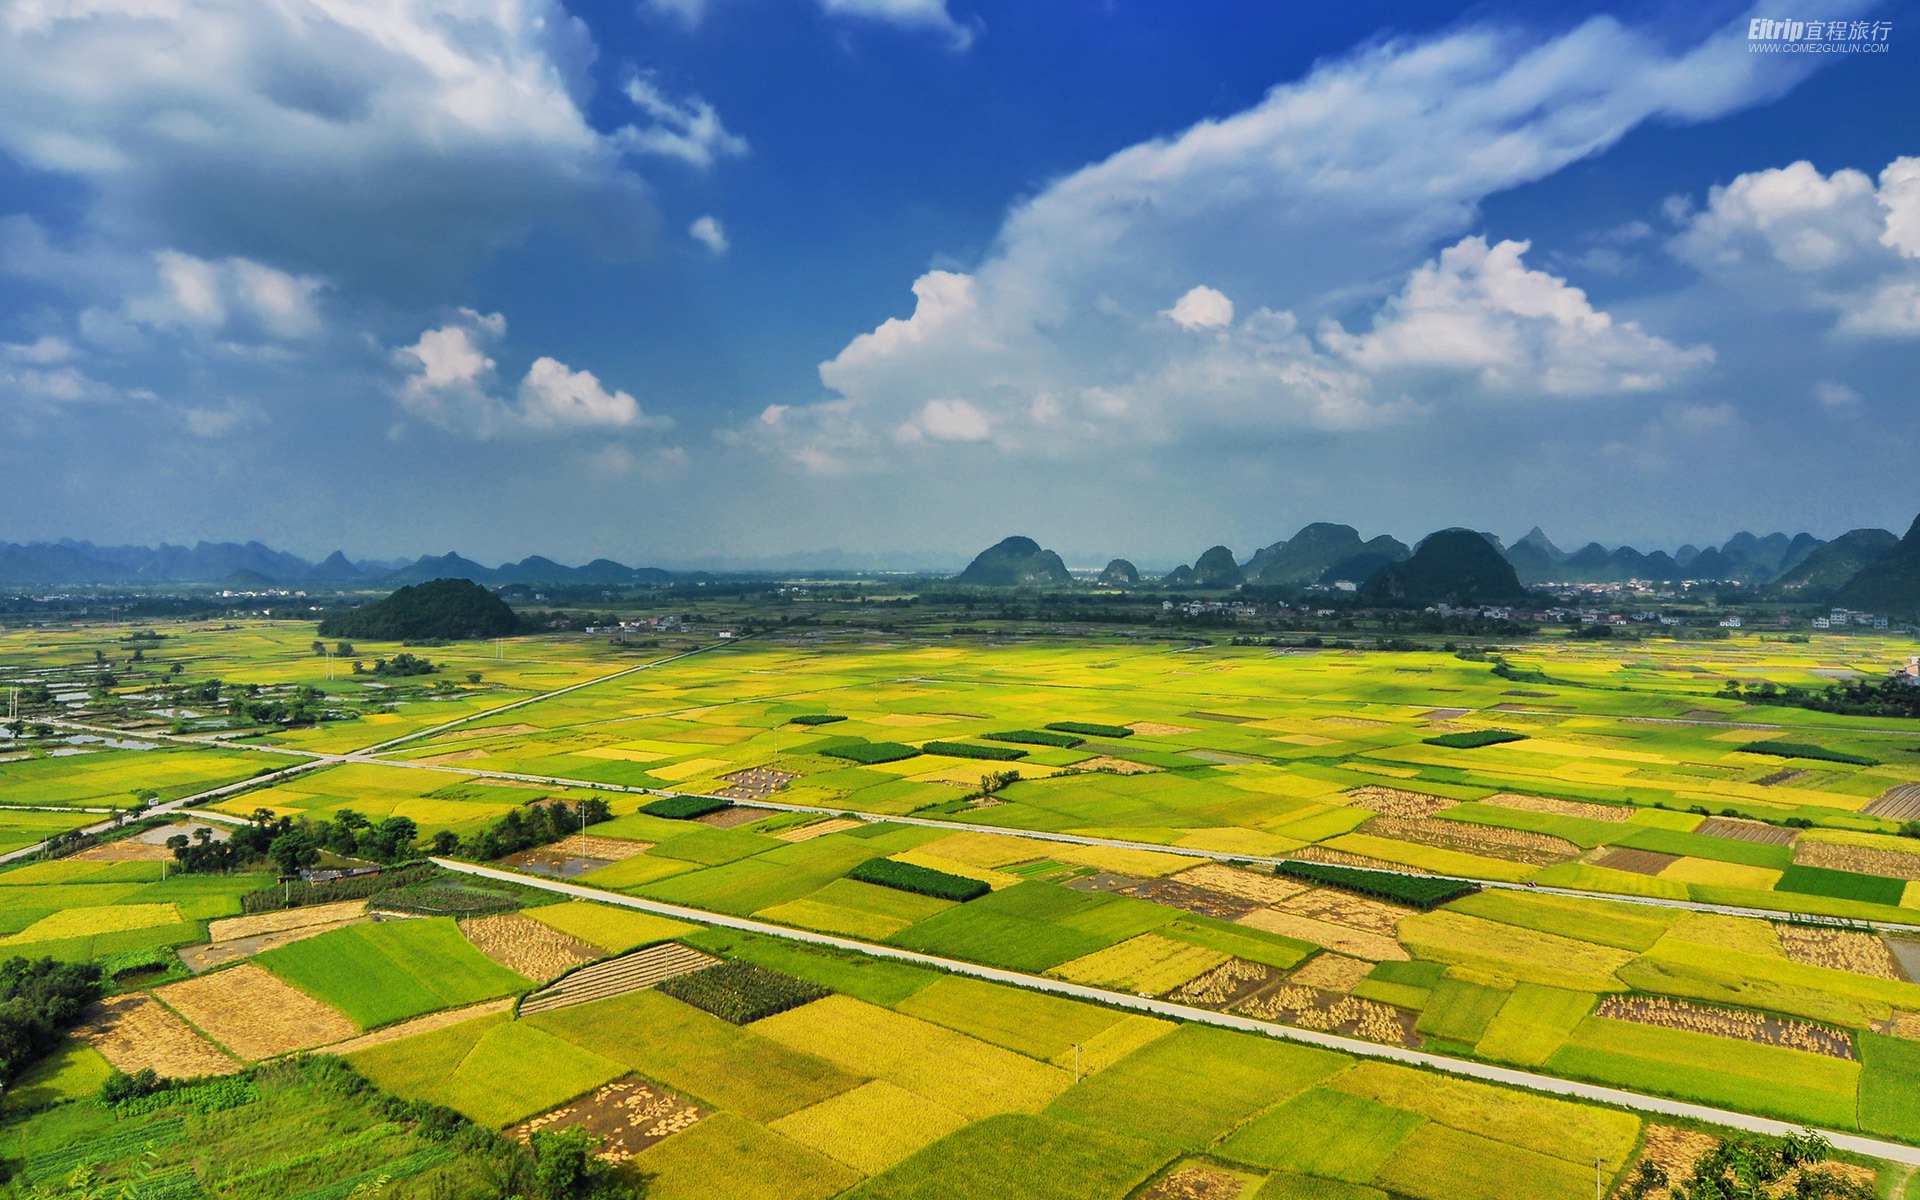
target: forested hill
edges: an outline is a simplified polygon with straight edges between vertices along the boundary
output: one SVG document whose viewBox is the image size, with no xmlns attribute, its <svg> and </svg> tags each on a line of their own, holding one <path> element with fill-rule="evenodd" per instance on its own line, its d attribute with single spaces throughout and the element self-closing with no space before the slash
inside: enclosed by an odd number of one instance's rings
<svg viewBox="0 0 1920 1200">
<path fill-rule="evenodd" d="M 360 638 L 376 640 L 453 640 L 504 636 L 518 631 L 520 621 L 509 606 L 486 589 L 466 579 L 440 579 L 401 588 L 384 599 L 325 617 L 317 630 L 322 637 Z"/>
</svg>

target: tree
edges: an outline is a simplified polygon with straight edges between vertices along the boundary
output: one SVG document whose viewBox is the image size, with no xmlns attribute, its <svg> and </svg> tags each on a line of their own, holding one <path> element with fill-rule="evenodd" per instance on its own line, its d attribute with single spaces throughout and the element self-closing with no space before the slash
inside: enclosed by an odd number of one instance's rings
<svg viewBox="0 0 1920 1200">
<path fill-rule="evenodd" d="M 402 816 L 392 816 L 384 820 L 361 839 L 362 848 L 370 850 L 374 857 L 387 861 L 405 858 L 411 853 L 418 833 L 417 825 L 409 818 Z"/>
<path fill-rule="evenodd" d="M 353 644 L 343 640 L 336 643 L 335 652 L 336 656 L 344 658 L 351 658 L 355 651 Z"/>
<path fill-rule="evenodd" d="M 316 639 L 311 644 L 312 653 L 316 656 L 326 656 L 327 650 L 325 642 Z"/>
<path fill-rule="evenodd" d="M 558 1131 L 538 1131 L 531 1136 L 531 1147 L 535 1160 L 535 1177 L 541 1194 L 549 1200 L 593 1200 L 614 1195 L 608 1165 L 593 1153 L 594 1140 L 584 1126 L 574 1126 Z"/>
<path fill-rule="evenodd" d="M 434 855 L 440 857 L 450 856 L 457 851 L 460 845 L 460 840 L 458 836 L 449 830 L 441 830 L 435 834 L 430 843 L 430 852 Z"/>
<path fill-rule="evenodd" d="M 319 859 L 320 847 L 310 832 L 298 828 L 280 835 L 273 840 L 268 849 L 268 853 L 278 866 L 283 877 L 295 875 L 303 868 L 312 866 Z"/>
<path fill-rule="evenodd" d="M 467 673 L 466 679 L 469 684 L 478 685 L 483 679 L 482 673 L 475 671 Z"/>
</svg>

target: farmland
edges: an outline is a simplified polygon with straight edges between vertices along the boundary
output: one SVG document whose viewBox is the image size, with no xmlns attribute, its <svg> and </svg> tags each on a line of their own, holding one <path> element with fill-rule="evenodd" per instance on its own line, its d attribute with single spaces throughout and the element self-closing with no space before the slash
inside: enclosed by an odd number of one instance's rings
<svg viewBox="0 0 1920 1200">
<path fill-rule="evenodd" d="M 33 830 L 43 782 L 66 808 L 145 790 L 171 800 L 301 761 L 308 769 L 210 802 L 229 818 L 403 817 L 468 856 L 482 831 L 533 803 L 605 800 L 611 818 L 551 848 L 590 892 L 693 910 L 691 919 L 504 889 L 462 919 L 409 912 L 403 897 L 454 878 L 280 912 L 270 862 L 237 874 L 174 874 L 152 857 L 92 850 L 0 870 L 2 952 L 130 966 L 78 1035 L 8 1094 L 15 1146 L 45 1145 L 112 1067 L 259 1081 L 260 1101 L 296 1107 L 298 1056 L 332 1048 L 394 1103 L 445 1106 L 515 1147 L 534 1130 L 589 1127 L 656 1196 L 1171 1196 L 1180 1172 L 1222 1171 L 1263 1194 L 1431 1197 L 1572 1196 L 1631 1171 L 1643 1131 L 1639 1117 L 1036 990 L 1058 984 L 1188 1007 L 1846 1131 L 1919 1142 L 1920 987 L 1900 924 L 1920 926 L 1920 846 L 1875 805 L 1920 778 L 1920 741 L 1895 726 L 1719 697 L 1722 677 L 1819 678 L 1828 647 L 1744 641 L 1611 648 L 1564 641 L 1512 647 L 1507 659 L 1554 681 L 1515 687 L 1479 662 L 1437 650 L 1278 654 L 1256 647 L 1029 641 L 991 646 L 850 637 L 742 642 L 488 715 L 488 709 L 637 665 L 580 642 L 509 639 L 502 659 L 470 655 L 484 680 L 301 731 L 245 730 L 216 746 L 175 741 L 0 763 L 0 798 Z M 314 680 L 326 665 L 282 629 L 180 632 L 191 662 L 266 686 Z M 783 930 L 1019 973 L 1023 987 L 793 941 Z M 390 1143 L 404 1195 L 457 1168 L 400 1124 Z M 751 919 L 770 933 L 706 927 L 699 913 Z M 95 648 L 54 638 L 49 666 Z M 1690 913 L 1643 899 L 1685 900 L 1728 910 Z M 186 1165 L 209 1191 L 221 1177 L 198 1158 Z M 0 635 L 0 664 L 25 655 Z"/>
</svg>

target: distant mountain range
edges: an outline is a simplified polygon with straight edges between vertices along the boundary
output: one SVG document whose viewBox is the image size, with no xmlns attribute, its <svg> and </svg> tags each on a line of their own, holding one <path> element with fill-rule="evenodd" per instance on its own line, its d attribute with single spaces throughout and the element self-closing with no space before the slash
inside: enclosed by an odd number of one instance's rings
<svg viewBox="0 0 1920 1200">
<path fill-rule="evenodd" d="M 1889 611 L 1920 610 L 1920 521 L 1904 540 L 1882 529 L 1855 529 L 1827 542 L 1808 533 L 1738 533 L 1721 544 L 1646 551 L 1591 542 L 1571 552 L 1561 549 L 1537 526 L 1508 545 L 1492 533 L 1479 534 L 1510 567 L 1522 587 L 1581 583 L 1727 581 L 1754 587 L 1764 597 L 1804 603 L 1840 602 Z M 539 555 L 490 567 L 452 552 L 405 561 L 351 560 L 338 550 L 315 563 L 256 541 L 145 546 L 100 546 L 84 541 L 0 543 L 0 585 L 195 583 L 250 589 L 320 586 L 382 588 L 456 577 L 484 585 L 654 585 L 713 578 L 705 572 L 678 573 L 654 567 L 633 567 L 605 558 L 570 567 Z M 1177 566 L 1157 580 L 1162 587 L 1225 590 L 1244 585 L 1287 588 L 1348 583 L 1358 588 L 1391 566 L 1410 563 L 1416 550 L 1388 534 L 1366 539 L 1350 525 L 1316 521 L 1240 560 L 1226 545 L 1212 545 L 1189 565 Z M 983 550 L 954 580 L 980 586 L 1063 586 L 1074 582 L 1060 555 L 1020 535 Z M 1141 576 L 1128 559 L 1113 559 L 1098 579 L 1105 586 L 1134 586 Z M 1419 568 L 1383 577 L 1408 594 L 1432 590 Z M 1485 561 L 1473 568 L 1485 576 Z"/>
<path fill-rule="evenodd" d="M 667 584 L 684 577 L 655 567 L 631 567 L 604 558 L 573 568 L 537 555 L 491 568 L 453 553 L 422 557 L 411 562 L 351 561 L 339 550 L 316 563 L 253 541 L 244 544 L 200 542 L 191 548 L 173 545 L 100 547 L 84 541 L 63 540 L 55 543 L 0 543 L 0 584 L 220 583 L 245 588 L 314 585 L 399 585 L 455 577 L 493 586 L 516 584 Z"/>
</svg>

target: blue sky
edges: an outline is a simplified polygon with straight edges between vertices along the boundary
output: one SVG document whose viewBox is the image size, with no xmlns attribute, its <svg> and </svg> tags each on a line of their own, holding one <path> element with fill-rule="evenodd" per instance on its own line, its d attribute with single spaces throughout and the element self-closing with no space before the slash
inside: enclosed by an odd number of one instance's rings
<svg viewBox="0 0 1920 1200">
<path fill-rule="evenodd" d="M 1244 555 L 1318 518 L 1411 538 L 1448 524 L 1666 546 L 1747 529 L 1836 532 L 1912 520 L 1920 420 L 1911 385 L 1920 354 L 1920 78 L 1911 8 L 1831 0 L 1818 13 L 1717 5 L 1279 5 L 885 0 L 656 0 L 566 8 L 544 0 L 291 0 L 286 4 L 0 0 L 0 466 L 11 496 L 0 539 L 261 539 L 307 554 L 611 557 L 633 562 L 824 560 L 832 550 L 913 564 L 948 562 L 1017 531 L 1084 561 L 1176 562 L 1222 540 Z M 1888 25 L 1881 53 L 1753 53 L 1752 15 Z"/>
</svg>

